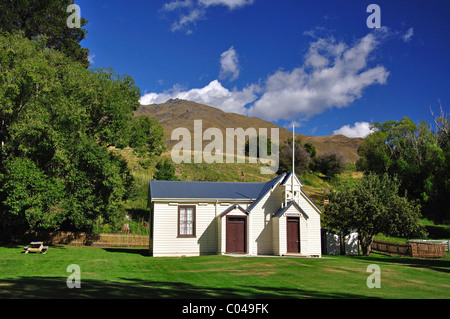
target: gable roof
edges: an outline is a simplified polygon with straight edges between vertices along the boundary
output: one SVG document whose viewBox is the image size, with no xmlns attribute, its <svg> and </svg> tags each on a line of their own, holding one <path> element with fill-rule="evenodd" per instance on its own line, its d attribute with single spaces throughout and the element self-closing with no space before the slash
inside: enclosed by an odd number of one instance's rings
<svg viewBox="0 0 450 319">
<path fill-rule="evenodd" d="M 274 217 L 281 217 L 290 207 L 294 205 L 294 206 L 298 211 L 304 215 L 304 217 L 308 219 L 309 217 L 305 212 L 295 201 L 292 201 L 284 207 L 280 208 L 273 216 Z"/>
<path fill-rule="evenodd" d="M 250 200 L 256 199 L 266 183 L 213 182 L 187 181 L 158 181 L 152 180 L 150 183 L 150 195 L 152 199 L 173 199 L 252 199 Z"/>
<path fill-rule="evenodd" d="M 289 171 L 281 183 L 282 185 L 286 184 L 287 181 L 289 181 L 292 175 L 292 171 Z M 297 174 L 295 172 L 294 175 L 297 179 L 301 187 L 302 185 L 303 187 L 303 185 L 300 180 Z"/>
<path fill-rule="evenodd" d="M 243 208 L 239 205 L 237 204 L 233 204 L 235 205 L 231 206 L 228 208 L 218 216 L 223 217 L 229 213 L 237 209 L 244 213 L 248 215 L 248 212 Z"/>
<path fill-rule="evenodd" d="M 256 199 L 247 209 L 248 212 L 250 212 L 261 200 L 277 183 L 285 177 L 286 173 L 283 173 L 270 181 L 264 184 L 263 188 L 261 190 Z"/>
</svg>

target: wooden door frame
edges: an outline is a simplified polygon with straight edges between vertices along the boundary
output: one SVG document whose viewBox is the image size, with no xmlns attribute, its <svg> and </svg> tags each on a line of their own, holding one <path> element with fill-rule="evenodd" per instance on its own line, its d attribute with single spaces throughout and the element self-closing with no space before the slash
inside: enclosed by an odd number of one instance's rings
<svg viewBox="0 0 450 319">
<path fill-rule="evenodd" d="M 292 216 L 286 216 L 286 252 L 289 253 L 299 253 L 301 252 L 301 248 L 300 237 L 301 237 L 300 232 L 300 217 Z M 289 235 L 289 219 L 296 219 L 298 223 L 298 230 L 297 235 L 298 233 L 298 239 L 297 244 L 298 242 L 298 248 L 297 252 L 292 252 L 288 251 Z"/>
<path fill-rule="evenodd" d="M 238 252 L 229 252 L 228 249 L 228 222 L 229 218 L 240 218 L 244 219 L 244 251 L 241 253 L 247 253 L 248 245 L 247 246 L 248 230 L 248 222 L 247 216 L 239 215 L 227 215 L 226 218 L 226 223 L 225 228 L 226 226 L 225 233 L 225 252 L 228 253 L 240 253 Z"/>
</svg>

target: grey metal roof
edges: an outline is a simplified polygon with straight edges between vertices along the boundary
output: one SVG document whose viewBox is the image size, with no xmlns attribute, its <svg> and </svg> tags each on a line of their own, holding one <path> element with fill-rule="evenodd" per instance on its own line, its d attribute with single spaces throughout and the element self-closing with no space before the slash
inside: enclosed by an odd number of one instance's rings
<svg viewBox="0 0 450 319">
<path fill-rule="evenodd" d="M 266 183 L 244 183 L 222 182 L 211 182 L 189 181 L 152 181 L 150 183 L 150 195 L 154 200 L 155 198 L 194 199 L 256 199 Z"/>
</svg>

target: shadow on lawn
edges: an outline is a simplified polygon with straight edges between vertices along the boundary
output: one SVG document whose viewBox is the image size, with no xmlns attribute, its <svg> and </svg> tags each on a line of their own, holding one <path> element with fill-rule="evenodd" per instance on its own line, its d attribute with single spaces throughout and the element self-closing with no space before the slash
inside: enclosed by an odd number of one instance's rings
<svg viewBox="0 0 450 319">
<path fill-rule="evenodd" d="M 149 281 L 136 279 L 123 279 L 127 282 L 101 281 L 81 278 L 81 288 L 69 289 L 66 285 L 66 277 L 21 277 L 12 279 L 2 279 L 0 283 L 0 299 L 12 298 L 27 299 L 69 299 L 80 298 L 124 299 L 128 298 L 139 299 L 145 298 L 152 299 L 166 298 L 171 299 L 239 299 L 243 298 L 260 299 L 271 299 L 282 298 L 286 299 L 309 298 L 332 299 L 353 298 L 366 298 L 368 297 L 353 294 L 339 293 L 324 294 L 316 291 L 283 288 L 247 286 L 243 285 L 231 288 L 217 288 L 196 286 L 186 283 Z"/>
<path fill-rule="evenodd" d="M 116 247 L 112 247 L 110 248 L 104 248 L 102 249 L 108 252 L 112 252 L 115 253 L 115 252 L 119 253 L 136 254 L 146 257 L 151 255 L 148 248 L 126 248 Z"/>
</svg>

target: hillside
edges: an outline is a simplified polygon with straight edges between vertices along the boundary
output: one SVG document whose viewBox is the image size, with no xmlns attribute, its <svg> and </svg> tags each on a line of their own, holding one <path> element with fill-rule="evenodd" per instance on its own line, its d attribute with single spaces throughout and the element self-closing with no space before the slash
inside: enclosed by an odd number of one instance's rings
<svg viewBox="0 0 450 319">
<path fill-rule="evenodd" d="M 220 129 L 225 137 L 225 128 L 237 128 L 241 127 L 244 129 L 251 127 L 256 129 L 263 128 L 267 128 L 270 136 L 270 128 L 279 128 L 280 142 L 281 143 L 292 136 L 293 133 L 284 128 L 267 121 L 254 117 L 248 117 L 240 114 L 223 112 L 223 111 L 213 107 L 189 101 L 177 99 L 173 99 L 161 104 L 142 105 L 135 113 L 136 116 L 143 115 L 158 119 L 163 126 L 168 147 L 170 149 L 178 141 L 170 141 L 171 134 L 173 130 L 179 127 L 184 127 L 188 129 L 193 133 L 194 120 L 202 119 L 203 131 L 207 128 L 212 127 Z M 359 138 L 349 138 L 342 135 L 312 136 L 296 133 L 296 139 L 300 138 L 303 143 L 311 143 L 317 150 L 319 154 L 330 151 L 335 151 L 341 154 L 345 162 L 350 163 L 354 162 L 358 159 L 357 150 L 362 140 Z"/>
</svg>

